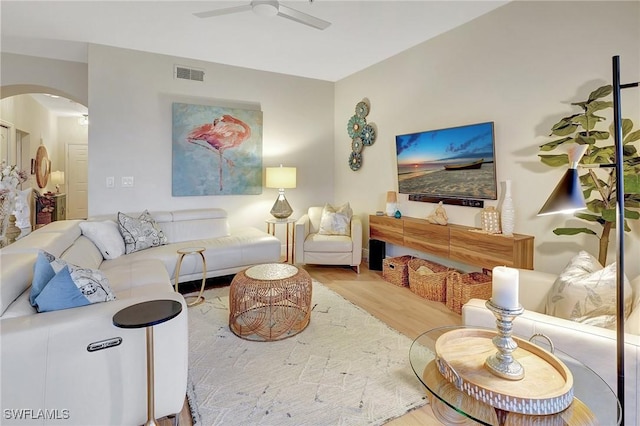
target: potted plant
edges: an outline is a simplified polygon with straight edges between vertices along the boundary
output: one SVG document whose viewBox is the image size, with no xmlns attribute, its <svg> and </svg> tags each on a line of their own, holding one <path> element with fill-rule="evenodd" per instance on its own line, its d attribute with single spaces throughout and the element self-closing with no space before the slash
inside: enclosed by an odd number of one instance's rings
<svg viewBox="0 0 640 426">
<path fill-rule="evenodd" d="M 560 137 L 539 147 L 542 152 L 552 151 L 563 145 L 576 143 L 589 146 L 580 162 L 589 168 L 581 168 L 580 182 L 584 192 L 588 210 L 575 213 L 575 217 L 589 223 L 582 227 L 563 227 L 554 229 L 555 235 L 571 235 L 584 234 L 597 236 L 599 240 L 598 261 L 605 266 L 611 229 L 616 226 L 616 177 L 615 170 L 612 166 L 615 162 L 615 148 L 613 138 L 613 124 L 606 130 L 601 129 L 608 119 L 599 115 L 613 107 L 613 101 L 605 100 L 612 92 L 612 85 L 605 85 L 591 92 L 587 100 L 570 104 L 581 108 L 581 112 L 564 117 L 552 127 L 550 136 Z M 625 231 L 630 231 L 627 221 L 640 219 L 640 156 L 636 145 L 640 138 L 640 130 L 633 131 L 633 122 L 625 117 L 622 121 L 622 132 L 624 179 Z M 554 167 L 567 166 L 569 155 L 565 154 L 538 154 L 544 164 Z"/>
</svg>

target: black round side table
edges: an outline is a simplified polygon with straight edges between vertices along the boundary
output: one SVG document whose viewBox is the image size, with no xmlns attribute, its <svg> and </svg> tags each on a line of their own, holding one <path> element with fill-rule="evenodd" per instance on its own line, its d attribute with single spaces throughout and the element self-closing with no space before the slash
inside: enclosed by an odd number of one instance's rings
<svg viewBox="0 0 640 426">
<path fill-rule="evenodd" d="M 157 325 L 172 319 L 181 313 L 182 309 L 182 304 L 174 300 L 153 300 L 132 305 L 122 309 L 113 316 L 113 323 L 116 327 L 123 328 L 146 328 L 147 381 L 147 421 L 144 426 L 150 426 L 157 425 L 154 412 L 155 405 L 154 394 L 154 355 L 153 326 Z"/>
</svg>

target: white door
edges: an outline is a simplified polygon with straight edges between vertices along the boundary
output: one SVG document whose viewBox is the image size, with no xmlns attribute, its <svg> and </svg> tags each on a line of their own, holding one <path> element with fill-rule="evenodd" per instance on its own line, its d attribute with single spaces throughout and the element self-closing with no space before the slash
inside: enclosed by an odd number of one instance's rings
<svg viewBox="0 0 640 426">
<path fill-rule="evenodd" d="M 67 203 L 67 219 L 82 219 L 87 218 L 88 212 L 88 145 L 80 144 L 69 144 L 67 147 L 68 152 L 67 169 L 65 180 L 67 184 L 67 195 L 66 199 Z"/>
</svg>

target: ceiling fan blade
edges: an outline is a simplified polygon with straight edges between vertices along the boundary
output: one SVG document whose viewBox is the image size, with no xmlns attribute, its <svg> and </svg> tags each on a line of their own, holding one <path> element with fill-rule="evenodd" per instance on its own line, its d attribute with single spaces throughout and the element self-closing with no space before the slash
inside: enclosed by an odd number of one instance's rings
<svg viewBox="0 0 640 426">
<path fill-rule="evenodd" d="M 291 8 L 285 6 L 279 3 L 278 12 L 278 16 L 286 18 L 321 30 L 325 29 L 332 24 L 327 21 L 321 19 L 307 14 Z"/>
<path fill-rule="evenodd" d="M 251 4 L 246 5 L 238 6 L 226 8 L 212 10 L 203 12 L 194 13 L 195 16 L 201 18 L 205 18 L 235 13 L 240 12 L 247 11 L 253 9 Z"/>
</svg>

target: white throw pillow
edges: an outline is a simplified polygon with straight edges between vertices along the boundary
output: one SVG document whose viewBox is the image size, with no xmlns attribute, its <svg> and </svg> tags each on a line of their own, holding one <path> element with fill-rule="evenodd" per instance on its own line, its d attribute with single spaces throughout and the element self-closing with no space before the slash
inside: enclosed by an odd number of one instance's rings
<svg viewBox="0 0 640 426">
<path fill-rule="evenodd" d="M 325 205 L 322 213 L 319 231 L 318 233 L 322 235 L 343 235 L 350 236 L 350 224 L 352 215 L 352 211 L 348 203 L 347 203 L 337 208 L 335 208 L 329 204 Z"/>
<path fill-rule="evenodd" d="M 104 259 L 113 259 L 117 258 L 125 253 L 125 246 L 123 238 L 116 223 L 110 219 L 105 221 L 89 221 L 81 222 L 79 225 L 83 234 L 93 242 L 100 251 Z"/>
<path fill-rule="evenodd" d="M 573 257 L 564 270 L 557 278 L 547 296 L 546 309 L 546 314 L 591 325 L 608 328 L 615 327 L 616 319 L 616 264 L 613 263 L 604 268 L 599 264 L 598 260 L 585 251 L 581 251 Z M 630 283 L 625 277 L 624 283 L 625 301 L 625 319 L 631 313 L 632 293 Z"/>
</svg>

